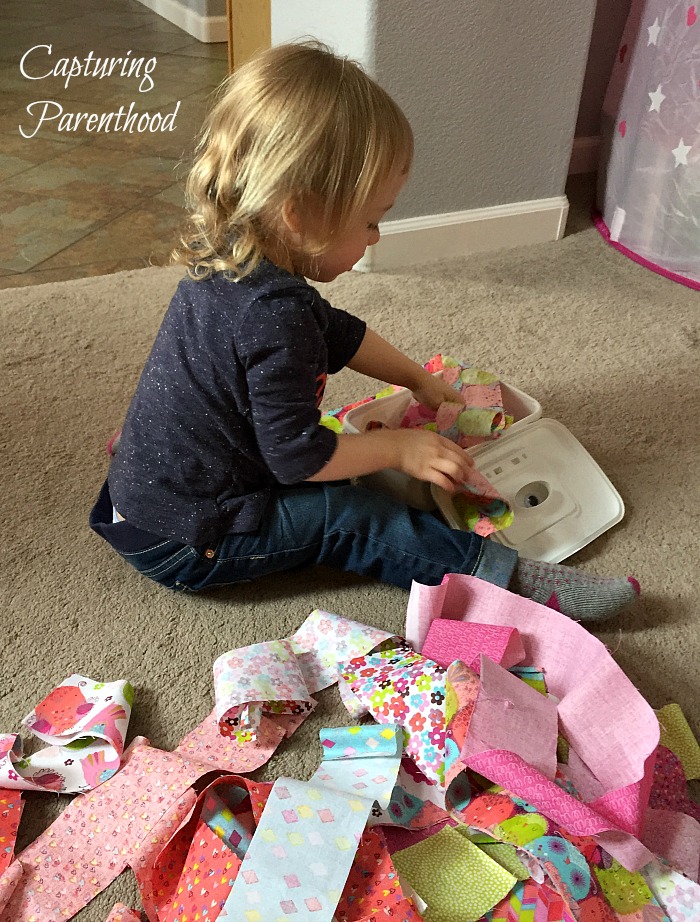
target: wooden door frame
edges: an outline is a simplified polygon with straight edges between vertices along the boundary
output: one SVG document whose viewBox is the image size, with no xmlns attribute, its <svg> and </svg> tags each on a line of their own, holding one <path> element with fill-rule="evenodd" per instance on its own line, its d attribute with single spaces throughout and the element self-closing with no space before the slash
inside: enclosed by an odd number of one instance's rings
<svg viewBox="0 0 700 922">
<path fill-rule="evenodd" d="M 259 50 L 270 47 L 271 43 L 271 0 L 226 0 L 228 36 L 228 67 L 229 73 L 249 59 Z"/>
</svg>

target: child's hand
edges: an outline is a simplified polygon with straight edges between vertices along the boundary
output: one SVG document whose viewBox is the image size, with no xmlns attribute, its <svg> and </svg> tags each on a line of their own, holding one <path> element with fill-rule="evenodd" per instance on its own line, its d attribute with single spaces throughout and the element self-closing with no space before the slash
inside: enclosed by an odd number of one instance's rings
<svg viewBox="0 0 700 922">
<path fill-rule="evenodd" d="M 396 462 L 392 466 L 401 471 L 420 480 L 431 482 L 451 493 L 467 478 L 469 469 L 474 466 L 474 461 L 465 451 L 448 439 L 433 432 L 420 429 L 399 429 L 381 434 L 392 440 L 396 456 Z"/>
<path fill-rule="evenodd" d="M 438 377 L 426 372 L 425 377 L 421 379 L 420 386 L 412 391 L 414 397 L 420 404 L 433 410 L 437 410 L 443 402 L 464 403 L 463 397 L 458 391 Z"/>
</svg>

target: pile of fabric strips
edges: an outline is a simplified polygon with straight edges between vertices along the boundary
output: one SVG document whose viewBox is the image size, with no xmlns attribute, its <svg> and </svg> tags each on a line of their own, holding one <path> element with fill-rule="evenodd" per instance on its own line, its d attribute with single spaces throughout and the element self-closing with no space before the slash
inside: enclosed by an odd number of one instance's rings
<svg viewBox="0 0 700 922">
<path fill-rule="evenodd" d="M 445 402 L 436 410 L 431 410 L 412 398 L 400 424 L 400 428 L 422 428 L 437 432 L 466 450 L 501 436 L 514 420 L 504 409 L 500 381 L 494 374 L 438 353 L 423 366 L 430 372 L 439 375 L 451 385 L 459 396 L 454 402 Z M 474 467 L 453 497 L 453 506 L 465 529 L 486 537 L 511 525 L 513 521 L 513 510 L 488 480 Z M 342 432 L 342 420 L 349 411 L 375 400 L 390 397 L 401 389 L 390 385 L 375 395 L 334 410 L 322 417 L 322 423 L 335 431 Z"/>
<path fill-rule="evenodd" d="M 654 713 L 596 638 L 561 614 L 473 577 L 452 574 L 436 587 L 412 584 L 404 637 L 316 609 L 292 636 L 227 652 L 217 659 L 214 670 L 215 709 L 173 752 L 161 751 L 139 737 L 123 748 L 133 695 L 127 682 L 101 683 L 74 674 L 46 697 L 22 723 L 50 746 L 23 759 L 14 735 L 0 737 L 0 922 L 39 922 L 70 918 L 129 866 L 138 880 L 145 917 L 154 922 L 366 922 L 385 919 L 436 922 L 686 922 L 700 918 L 700 807 L 688 797 L 687 779 L 700 777 L 700 748 L 676 704 Z M 336 683 L 352 725 L 320 730 L 320 765 L 308 781 L 282 776 L 270 784 L 248 778 L 317 706 L 313 694 Z M 21 792 L 38 789 L 78 793 L 56 821 L 15 858 L 12 852 L 22 808 Z M 142 914 L 118 903 L 108 922 L 136 922 Z"/>
</svg>

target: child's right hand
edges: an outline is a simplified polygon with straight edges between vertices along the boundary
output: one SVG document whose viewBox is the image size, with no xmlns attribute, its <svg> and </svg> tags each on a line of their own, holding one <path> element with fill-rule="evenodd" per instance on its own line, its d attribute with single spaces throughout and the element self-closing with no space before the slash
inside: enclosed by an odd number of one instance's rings
<svg viewBox="0 0 700 922">
<path fill-rule="evenodd" d="M 474 466 L 473 458 L 461 448 L 448 439 L 434 432 L 421 429 L 400 429 L 381 433 L 387 438 L 392 440 L 396 460 L 392 467 L 420 480 L 433 483 L 449 492 L 454 492 L 467 477 L 469 469 Z"/>
<path fill-rule="evenodd" d="M 448 439 L 433 432 L 422 429 L 404 429 L 392 430 L 383 428 L 358 434 L 340 434 L 336 436 L 336 449 L 332 457 L 318 472 L 307 479 L 311 482 L 319 482 L 359 477 L 388 468 L 398 470 L 418 479 L 436 484 L 449 492 L 454 492 L 467 476 L 474 463 L 470 455 Z"/>
</svg>

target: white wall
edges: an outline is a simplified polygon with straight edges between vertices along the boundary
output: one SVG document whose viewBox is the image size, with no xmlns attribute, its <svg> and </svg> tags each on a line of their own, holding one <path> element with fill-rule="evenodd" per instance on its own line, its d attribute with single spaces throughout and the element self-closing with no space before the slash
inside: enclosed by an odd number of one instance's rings
<svg viewBox="0 0 700 922">
<path fill-rule="evenodd" d="M 322 4 L 317 0 L 271 0 L 271 36 L 273 46 L 305 38 L 313 37 L 329 45 L 333 50 L 361 63 L 368 72 L 374 73 L 374 44 L 376 28 L 375 0 L 323 0 Z"/>
</svg>

